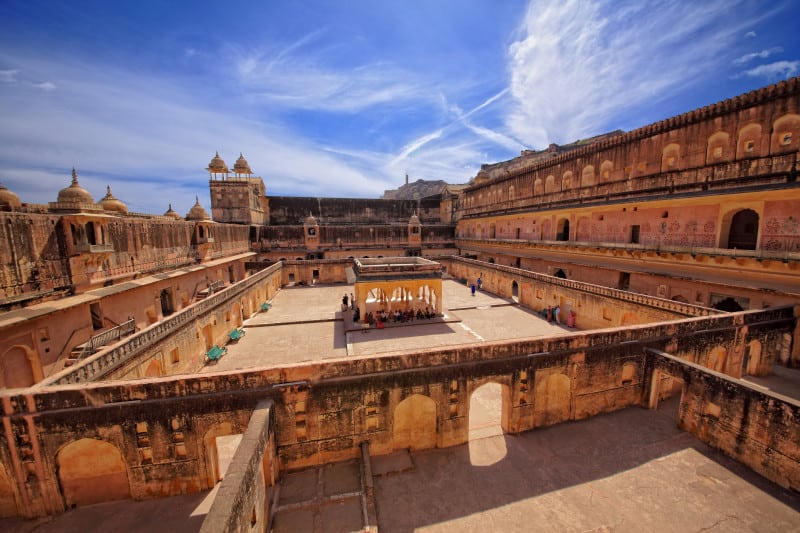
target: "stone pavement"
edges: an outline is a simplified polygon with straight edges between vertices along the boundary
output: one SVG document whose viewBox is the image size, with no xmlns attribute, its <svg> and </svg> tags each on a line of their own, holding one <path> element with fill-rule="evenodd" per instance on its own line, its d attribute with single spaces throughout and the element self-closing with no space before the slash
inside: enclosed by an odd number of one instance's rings
<svg viewBox="0 0 800 533">
<path fill-rule="evenodd" d="M 270 311 L 258 313 L 244 322 L 245 336 L 237 342 L 228 344 L 228 352 L 217 362 L 206 365 L 201 372 L 210 372 L 281 365 L 308 361 L 357 356 L 367 356 L 396 351 L 417 350 L 487 341 L 568 334 L 570 330 L 566 327 L 548 323 L 536 314 L 511 301 L 480 290 L 474 297 L 470 293 L 469 288 L 452 280 L 443 280 L 443 297 L 446 320 L 416 321 L 380 330 L 373 328 L 364 333 L 358 330 L 345 332 L 346 326 L 341 309 L 342 295 L 353 293 L 353 285 L 344 284 L 292 287 L 284 288 L 274 296 Z M 345 311 L 348 319 L 352 312 Z"/>
</svg>

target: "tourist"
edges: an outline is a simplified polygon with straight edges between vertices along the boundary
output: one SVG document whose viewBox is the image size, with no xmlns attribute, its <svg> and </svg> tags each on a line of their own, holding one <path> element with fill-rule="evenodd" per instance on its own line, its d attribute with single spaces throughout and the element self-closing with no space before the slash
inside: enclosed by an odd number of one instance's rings
<svg viewBox="0 0 800 533">
<path fill-rule="evenodd" d="M 567 322 L 567 326 L 571 328 L 575 328 L 575 320 L 576 316 L 575 311 L 571 309 L 569 312 Z"/>
<path fill-rule="evenodd" d="M 476 286 L 474 282 L 472 285 L 471 283 L 471 293 L 473 297 L 475 296 L 476 288 Z"/>
<path fill-rule="evenodd" d="M 354 309 L 355 305 L 355 299 L 353 293 L 351 293 L 350 296 L 350 305 L 351 309 Z"/>
<path fill-rule="evenodd" d="M 553 315 L 555 323 L 560 325 L 561 324 L 559 316 L 560 312 L 560 306 L 557 306 L 554 308 Z"/>
<path fill-rule="evenodd" d="M 346 310 L 348 307 L 348 297 L 346 293 L 345 293 L 342 299 L 342 310 Z"/>
<path fill-rule="evenodd" d="M 481 290 L 482 284 L 482 271 L 477 279 L 477 289 L 480 290 Z"/>
</svg>

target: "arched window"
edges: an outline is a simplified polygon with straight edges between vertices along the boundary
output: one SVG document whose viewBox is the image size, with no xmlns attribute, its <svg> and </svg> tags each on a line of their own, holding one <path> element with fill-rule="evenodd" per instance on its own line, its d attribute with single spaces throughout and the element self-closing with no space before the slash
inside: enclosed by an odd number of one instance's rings
<svg viewBox="0 0 800 533">
<path fill-rule="evenodd" d="M 758 238 L 759 217 L 756 212 L 750 209 L 745 209 L 734 214 L 731 220 L 727 246 L 726 247 L 730 249 L 755 250 Z"/>
<path fill-rule="evenodd" d="M 558 221 L 556 239 L 558 241 L 569 241 L 569 234 L 570 230 L 569 223 L 569 219 L 564 218 Z"/>
</svg>

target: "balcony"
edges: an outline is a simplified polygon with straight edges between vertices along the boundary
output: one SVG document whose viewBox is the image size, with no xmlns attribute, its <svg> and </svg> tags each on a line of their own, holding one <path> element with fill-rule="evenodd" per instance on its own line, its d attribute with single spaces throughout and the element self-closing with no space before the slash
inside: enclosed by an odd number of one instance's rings
<svg viewBox="0 0 800 533">
<path fill-rule="evenodd" d="M 75 250 L 80 253 L 107 253 L 114 252 L 113 244 L 95 244 L 81 243 L 75 246 Z"/>
</svg>

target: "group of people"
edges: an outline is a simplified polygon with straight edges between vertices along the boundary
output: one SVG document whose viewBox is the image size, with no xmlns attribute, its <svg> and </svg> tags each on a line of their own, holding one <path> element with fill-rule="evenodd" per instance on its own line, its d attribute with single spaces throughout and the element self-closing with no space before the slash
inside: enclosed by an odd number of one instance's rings
<svg viewBox="0 0 800 533">
<path fill-rule="evenodd" d="M 561 325 L 562 323 L 560 316 L 561 311 L 559 306 L 552 307 L 546 307 L 542 309 L 541 316 L 546 319 L 550 323 L 555 323 Z M 566 325 L 571 328 L 575 326 L 575 321 L 576 315 L 574 310 L 570 310 L 567 318 Z"/>
<path fill-rule="evenodd" d="M 364 318 L 364 323 L 381 328 L 385 323 L 392 322 L 409 322 L 415 320 L 431 319 L 436 317 L 436 313 L 432 311 L 427 306 L 424 310 L 420 309 L 415 309 L 387 311 L 382 309 L 374 313 L 369 311 Z M 357 320 L 354 312 L 354 322 L 360 320 L 360 313 Z"/>
<path fill-rule="evenodd" d="M 475 283 L 472 283 L 470 287 L 472 296 L 475 296 L 476 290 L 480 290 L 482 286 L 482 272 L 479 277 L 477 279 Z"/>
<path fill-rule="evenodd" d="M 351 293 L 349 299 L 347 294 L 346 292 L 343 296 L 342 301 L 342 309 L 343 311 L 348 309 L 355 309 L 355 299 L 353 294 Z"/>
</svg>

